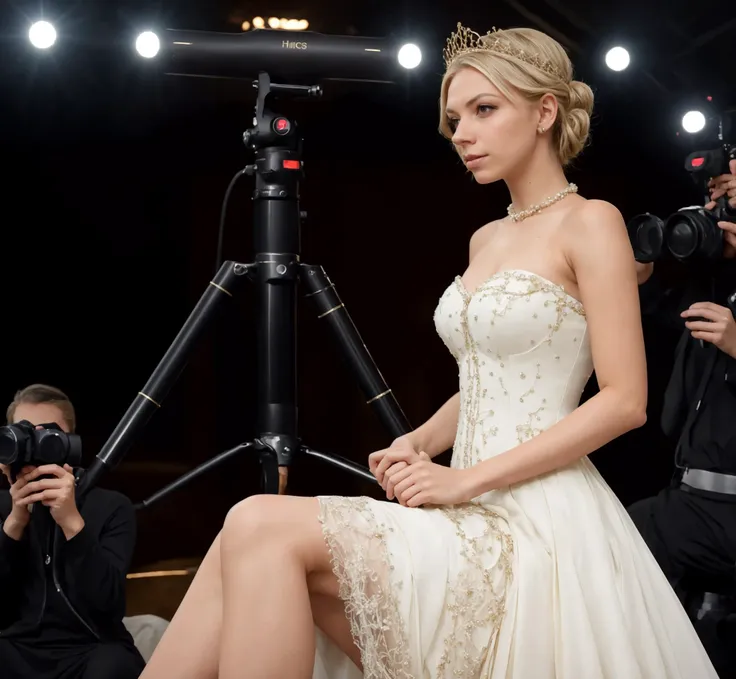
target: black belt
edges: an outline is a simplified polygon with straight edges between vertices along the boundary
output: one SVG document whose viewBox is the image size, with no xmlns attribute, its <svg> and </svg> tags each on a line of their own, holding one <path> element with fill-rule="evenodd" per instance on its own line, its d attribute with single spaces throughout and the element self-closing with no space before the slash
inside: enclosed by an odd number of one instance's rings
<svg viewBox="0 0 736 679">
<path fill-rule="evenodd" d="M 731 495 L 736 495 L 736 475 L 727 474 L 697 469 L 686 469 L 681 478 L 681 483 L 695 489 L 716 493 Z"/>
</svg>

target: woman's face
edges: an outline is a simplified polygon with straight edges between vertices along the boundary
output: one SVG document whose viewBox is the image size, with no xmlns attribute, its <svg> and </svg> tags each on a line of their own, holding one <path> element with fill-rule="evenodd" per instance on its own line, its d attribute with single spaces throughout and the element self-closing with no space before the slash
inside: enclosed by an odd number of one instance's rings
<svg viewBox="0 0 736 679">
<path fill-rule="evenodd" d="M 531 156 L 538 142 L 539 108 L 520 97 L 511 102 L 478 71 L 470 67 L 460 70 L 452 79 L 447 92 L 446 116 L 453 131 L 452 141 L 465 164 L 479 184 L 488 184 L 511 176 L 519 165 Z"/>
</svg>

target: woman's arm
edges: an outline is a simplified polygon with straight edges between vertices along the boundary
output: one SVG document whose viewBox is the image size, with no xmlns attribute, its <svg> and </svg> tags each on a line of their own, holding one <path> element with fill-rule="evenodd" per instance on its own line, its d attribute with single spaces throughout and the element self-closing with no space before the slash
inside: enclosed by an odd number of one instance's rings
<svg viewBox="0 0 736 679">
<path fill-rule="evenodd" d="M 460 397 L 458 392 L 452 397 L 425 423 L 411 432 L 396 439 L 389 448 L 372 454 L 369 458 L 369 468 L 391 501 L 394 497 L 394 477 L 409 465 L 416 463 L 421 459 L 421 452 L 430 458 L 440 454 L 448 449 L 453 445 L 458 426 Z"/>
<path fill-rule="evenodd" d="M 435 414 L 419 427 L 404 436 L 417 452 L 424 452 L 430 457 L 434 457 L 448 450 L 453 445 L 458 425 L 460 397 L 458 392 L 444 403 Z"/>
<path fill-rule="evenodd" d="M 393 455 L 390 451 L 395 445 L 405 440 L 416 453 L 423 452 L 430 457 L 435 457 L 452 447 L 457 433 L 460 404 L 459 392 L 453 396 L 431 417 L 423 424 L 411 432 L 396 439 L 390 448 L 371 454 L 370 467 L 383 487 L 384 483 L 384 475 L 391 466 L 396 465 L 392 472 L 395 473 L 416 459 L 416 455 L 412 455 L 399 445 Z M 471 263 L 476 255 L 489 244 L 498 225 L 495 220 L 479 228 L 472 235 L 469 242 L 469 263 Z"/>
<path fill-rule="evenodd" d="M 635 262 L 623 218 L 615 207 L 602 201 L 588 201 L 578 209 L 566 228 L 570 237 L 567 255 L 575 273 L 586 314 L 595 370 L 600 392 L 553 426 L 533 438 L 506 452 L 472 467 L 466 477 L 471 498 L 493 489 L 521 482 L 567 465 L 594 451 L 630 430 L 642 426 L 646 420 L 647 388 L 646 363 L 640 313 Z"/>
</svg>

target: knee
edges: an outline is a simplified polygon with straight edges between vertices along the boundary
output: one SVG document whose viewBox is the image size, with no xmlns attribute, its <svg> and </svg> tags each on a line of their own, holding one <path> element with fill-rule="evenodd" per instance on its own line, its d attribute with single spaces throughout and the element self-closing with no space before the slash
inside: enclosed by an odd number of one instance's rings
<svg viewBox="0 0 736 679">
<path fill-rule="evenodd" d="M 230 509 L 225 519 L 221 536 L 221 549 L 226 552 L 243 548 L 252 549 L 257 546 L 261 546 L 279 535 L 280 531 L 279 525 L 284 523 L 278 519 L 282 510 L 279 496 L 267 495 L 254 495 L 238 503 Z"/>
</svg>

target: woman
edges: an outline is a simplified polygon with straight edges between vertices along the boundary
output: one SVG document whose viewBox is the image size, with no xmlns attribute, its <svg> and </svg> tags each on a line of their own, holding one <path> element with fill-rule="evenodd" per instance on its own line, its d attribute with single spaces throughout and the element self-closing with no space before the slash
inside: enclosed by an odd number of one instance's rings
<svg viewBox="0 0 736 679">
<path fill-rule="evenodd" d="M 449 285 L 436 308 L 435 327 L 460 366 L 460 390 L 423 426 L 370 458 L 371 469 L 394 504 L 365 498 L 252 497 L 233 507 L 143 678 L 371 678 L 636 679 L 715 678 L 714 671 L 676 597 L 620 503 L 588 460 L 586 455 L 646 421 L 646 371 L 634 261 L 621 216 L 609 203 L 583 200 L 565 178 L 563 167 L 585 146 L 593 97 L 587 85 L 571 80 L 571 65 L 562 48 L 548 36 L 529 29 L 495 31 L 482 37 L 458 25 L 445 50 L 447 69 L 441 88 L 441 128 L 479 184 L 504 180 L 512 197 L 508 217 L 480 228 L 471 238 L 469 269 Z M 579 407 L 579 397 L 594 368 L 601 392 Z M 454 444 L 451 469 L 430 460 Z"/>
</svg>

